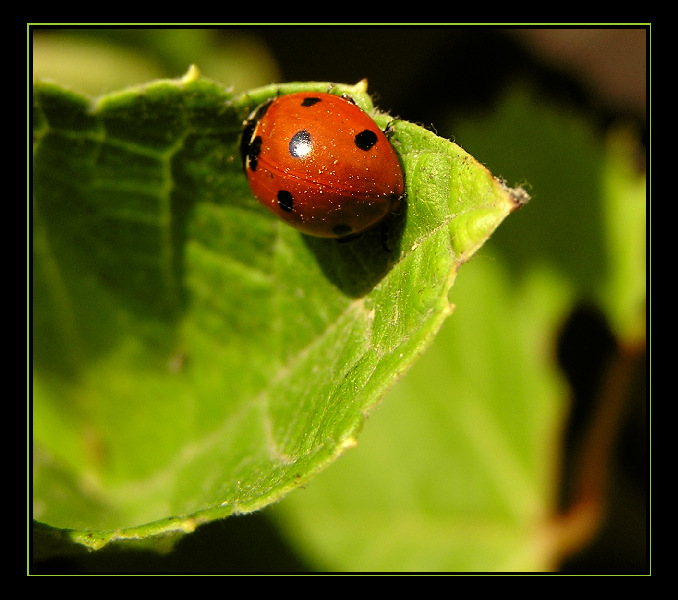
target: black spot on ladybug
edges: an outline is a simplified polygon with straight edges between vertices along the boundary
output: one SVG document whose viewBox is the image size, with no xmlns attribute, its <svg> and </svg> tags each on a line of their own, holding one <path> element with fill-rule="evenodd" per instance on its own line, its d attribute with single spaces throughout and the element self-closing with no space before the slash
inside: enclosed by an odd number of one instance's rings
<svg viewBox="0 0 678 600">
<path fill-rule="evenodd" d="M 261 136 L 259 135 L 253 139 L 250 145 L 249 158 L 249 166 L 252 171 L 257 171 L 257 162 L 259 159 L 259 154 L 261 154 Z"/>
<path fill-rule="evenodd" d="M 289 143 L 289 149 L 290 155 L 294 158 L 303 158 L 308 155 L 311 149 L 311 137 L 309 132 L 305 130 L 301 130 L 293 135 Z"/>
<path fill-rule="evenodd" d="M 317 97 L 305 97 L 302 101 L 301 106 L 305 107 L 309 107 L 312 106 L 321 101 L 321 99 Z"/>
<path fill-rule="evenodd" d="M 252 172 L 256 171 L 258 159 L 261 150 L 262 140 L 261 136 L 256 136 L 248 146 L 246 156 L 243 160 L 247 159 L 245 166 L 249 168 Z"/>
<path fill-rule="evenodd" d="M 255 154 L 256 148 L 253 148 L 253 136 L 256 125 L 253 121 L 246 121 L 244 127 L 240 145 L 240 151 L 243 167 L 246 170 L 248 166 L 248 158 L 250 162 L 254 161 L 253 170 L 256 168 L 256 158 Z M 259 142 L 259 150 L 261 144 Z"/>
<path fill-rule="evenodd" d="M 277 194 L 277 198 L 279 207 L 283 210 L 290 213 L 293 209 L 293 196 L 289 191 L 285 190 L 280 190 Z"/>
<path fill-rule="evenodd" d="M 373 131 L 366 129 L 356 135 L 355 139 L 355 143 L 358 148 L 364 151 L 370 150 L 378 140 L 377 135 Z"/>
<path fill-rule="evenodd" d="M 258 156 L 259 156 L 262 142 L 260 136 L 253 137 L 258 123 L 265 114 L 272 102 L 272 100 L 258 107 L 243 124 L 243 129 L 240 146 L 240 150 L 242 162 L 245 169 L 249 167 L 252 171 L 256 170 Z"/>
<path fill-rule="evenodd" d="M 352 233 L 352 228 L 348 225 L 344 224 L 340 224 L 332 227 L 332 231 L 336 237 L 344 237 Z"/>
</svg>

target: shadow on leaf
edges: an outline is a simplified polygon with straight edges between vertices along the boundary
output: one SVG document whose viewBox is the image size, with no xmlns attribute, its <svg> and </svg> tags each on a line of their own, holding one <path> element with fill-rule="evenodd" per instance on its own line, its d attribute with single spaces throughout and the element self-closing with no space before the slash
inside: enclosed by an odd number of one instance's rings
<svg viewBox="0 0 678 600">
<path fill-rule="evenodd" d="M 358 298 L 366 295 L 385 277 L 395 263 L 401 258 L 401 241 L 406 221 L 407 203 L 402 201 L 398 212 L 389 216 L 377 227 L 351 240 L 340 241 L 308 236 L 303 236 L 304 241 L 315 256 L 325 276 L 338 288 L 349 297 Z"/>
</svg>

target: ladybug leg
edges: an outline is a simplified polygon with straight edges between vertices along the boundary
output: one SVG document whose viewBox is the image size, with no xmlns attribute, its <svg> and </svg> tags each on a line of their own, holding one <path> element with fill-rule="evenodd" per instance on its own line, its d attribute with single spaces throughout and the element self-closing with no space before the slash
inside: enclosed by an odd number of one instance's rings
<svg viewBox="0 0 678 600">
<path fill-rule="evenodd" d="M 356 105 L 355 99 L 353 97 L 346 93 L 345 93 L 340 96 L 343 98 L 343 99 L 355 105 Z"/>
<path fill-rule="evenodd" d="M 389 228 L 386 223 L 387 222 L 383 222 L 379 224 L 379 230 L 380 234 L 381 244 L 384 250 L 388 254 L 390 254 L 394 251 L 388 246 L 389 236 Z"/>
<path fill-rule="evenodd" d="M 363 234 L 362 233 L 358 233 L 356 234 L 352 234 L 341 237 L 336 239 L 337 243 L 345 243 L 353 241 L 360 238 Z"/>
<path fill-rule="evenodd" d="M 380 235 L 380 239 L 382 247 L 387 254 L 392 254 L 392 249 L 388 245 L 389 233 L 387 224 L 383 222 L 378 225 Z M 362 237 L 364 233 L 360 233 L 356 234 L 350 235 L 335 239 L 337 243 L 342 244 L 354 241 Z"/>
<path fill-rule="evenodd" d="M 394 133 L 395 129 L 393 125 L 396 122 L 400 120 L 401 119 L 395 118 L 388 122 L 388 123 L 386 127 L 383 131 L 384 134 L 388 137 L 389 137 Z"/>
</svg>

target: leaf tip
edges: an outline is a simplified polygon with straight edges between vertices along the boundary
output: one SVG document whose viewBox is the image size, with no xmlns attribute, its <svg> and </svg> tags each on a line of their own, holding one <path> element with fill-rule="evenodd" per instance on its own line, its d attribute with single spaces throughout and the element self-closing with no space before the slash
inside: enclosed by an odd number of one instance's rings
<svg viewBox="0 0 678 600">
<path fill-rule="evenodd" d="M 512 213 L 526 204 L 531 200 L 531 197 L 526 190 L 519 186 L 514 188 L 509 187 L 506 182 L 500 179 L 499 183 L 504 191 L 508 194 L 509 199 L 512 204 L 511 211 Z"/>
</svg>

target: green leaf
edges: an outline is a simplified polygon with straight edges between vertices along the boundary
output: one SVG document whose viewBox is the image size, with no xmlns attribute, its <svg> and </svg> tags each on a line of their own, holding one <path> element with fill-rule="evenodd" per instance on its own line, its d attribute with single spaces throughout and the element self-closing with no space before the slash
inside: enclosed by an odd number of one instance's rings
<svg viewBox="0 0 678 600">
<path fill-rule="evenodd" d="M 347 243 L 305 237 L 272 218 L 253 198 L 241 170 L 238 147 L 242 121 L 257 104 L 276 94 L 307 89 L 349 94 L 385 128 L 392 118 L 374 110 L 363 82 L 355 86 L 303 83 L 264 87 L 237 97 L 191 70 L 182 80 L 163 80 L 90 100 L 56 85 L 38 82 L 33 87 L 32 320 L 33 381 L 33 516 L 40 524 L 40 538 L 68 539 L 96 550 L 113 541 L 149 540 L 158 547 L 205 522 L 267 506 L 312 477 L 354 444 L 365 417 L 395 381 L 427 347 L 452 309 L 448 297 L 458 269 L 526 198 L 522 190 L 509 190 L 461 148 L 405 121 L 394 121 L 391 139 L 404 167 L 408 197 L 404 208 L 382 229 Z"/>
<path fill-rule="evenodd" d="M 646 334 L 647 270 L 647 183 L 645 175 L 638 175 L 636 166 L 637 158 L 637 146 L 630 132 L 618 127 L 609 137 L 603 173 L 605 250 L 610 258 L 607 275 L 601 283 L 600 298 L 616 335 L 628 346 L 645 345 Z"/>
</svg>

